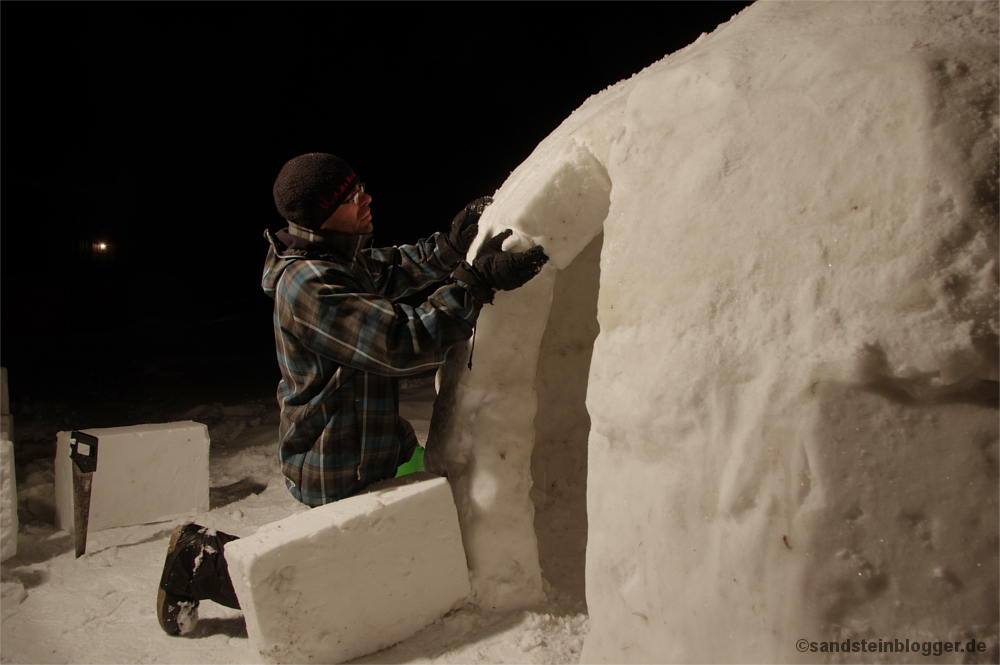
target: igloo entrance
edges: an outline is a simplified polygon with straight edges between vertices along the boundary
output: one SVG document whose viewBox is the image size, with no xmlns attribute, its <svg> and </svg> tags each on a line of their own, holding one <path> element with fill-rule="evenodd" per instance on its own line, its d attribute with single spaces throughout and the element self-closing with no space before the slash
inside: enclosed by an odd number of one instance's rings
<svg viewBox="0 0 1000 665">
<path fill-rule="evenodd" d="M 611 181 L 605 167 L 609 143 L 600 123 L 587 125 L 587 113 L 576 114 L 582 133 L 545 142 L 535 150 L 552 158 L 514 171 L 481 220 L 479 242 L 510 227 L 516 232 L 503 246 L 507 251 L 519 251 L 540 243 L 551 259 L 543 271 L 519 290 L 497 293 L 495 303 L 480 311 L 474 353 L 467 347 L 454 349 L 449 363 L 442 367 L 425 460 L 428 469 L 448 476 L 455 496 L 470 572 L 474 602 L 485 609 L 514 609 L 546 601 L 541 567 L 552 585 L 583 604 L 587 527 L 586 490 L 589 420 L 585 403 L 591 355 L 598 332 L 597 305 L 603 225 L 611 205 Z M 551 520 L 544 532 L 558 534 L 551 542 L 537 543 L 536 507 L 540 521 Z M 591 131 L 597 131 L 603 140 L 592 140 Z M 474 354 L 472 372 L 465 366 Z"/>
<path fill-rule="evenodd" d="M 591 360 L 599 329 L 597 314 L 603 234 L 599 230 L 609 205 L 610 183 L 602 169 L 575 168 L 571 195 L 549 199 L 550 216 L 560 215 L 575 229 L 597 226 L 598 234 L 575 235 L 576 252 L 557 252 L 549 267 L 514 295 L 499 293 L 495 305 L 482 310 L 474 352 L 468 345 L 455 347 L 438 377 L 438 393 L 431 424 L 425 463 L 428 469 L 448 476 L 455 496 L 470 572 L 474 602 L 485 609 L 514 609 L 554 599 L 582 612 L 585 607 L 585 575 L 587 539 L 587 458 L 591 422 L 586 403 Z M 588 192 L 591 205 L 573 209 L 579 191 Z M 544 591 L 543 576 L 553 589 Z M 586 168 L 593 164 L 592 158 L 583 160 Z M 600 187 L 586 186 L 598 178 Z"/>
<path fill-rule="evenodd" d="M 597 312 L 600 270 L 600 254 L 604 237 L 600 234 L 582 251 L 570 265 L 556 276 L 548 321 L 542 338 L 535 384 L 538 408 L 535 418 L 535 441 L 531 467 L 533 486 L 530 494 L 535 508 L 535 521 L 540 565 L 545 579 L 555 588 L 557 595 L 567 594 L 574 601 L 585 604 L 585 561 L 587 537 L 587 505 L 586 488 L 588 439 L 591 421 L 585 403 L 593 345 L 599 331 Z"/>
</svg>

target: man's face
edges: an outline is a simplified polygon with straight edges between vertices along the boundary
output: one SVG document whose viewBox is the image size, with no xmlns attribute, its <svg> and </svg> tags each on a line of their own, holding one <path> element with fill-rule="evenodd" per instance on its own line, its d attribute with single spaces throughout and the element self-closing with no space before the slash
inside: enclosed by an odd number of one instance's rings
<svg viewBox="0 0 1000 665">
<path fill-rule="evenodd" d="M 360 192 L 356 203 L 351 202 L 360 189 L 360 184 L 347 197 L 344 203 L 338 206 L 334 212 L 323 224 L 320 229 L 329 230 L 352 234 L 362 234 L 369 233 L 374 229 L 371 221 L 370 204 L 373 198 L 364 192 Z"/>
</svg>

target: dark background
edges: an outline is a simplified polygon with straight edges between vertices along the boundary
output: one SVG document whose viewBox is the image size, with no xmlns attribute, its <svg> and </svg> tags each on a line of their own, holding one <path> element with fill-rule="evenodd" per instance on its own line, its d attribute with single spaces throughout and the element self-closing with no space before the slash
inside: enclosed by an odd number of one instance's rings
<svg viewBox="0 0 1000 665">
<path fill-rule="evenodd" d="M 371 195 L 377 246 L 410 242 L 446 226 L 464 203 L 497 189 L 538 143 L 587 98 L 679 49 L 738 13 L 750 2 L 540 3 L 2 3 L 3 22 L 0 309 L 3 358 L 14 406 L 49 401 L 113 408 L 144 402 L 226 402 L 272 395 L 278 380 L 270 318 L 271 302 L 258 287 L 266 247 L 262 231 L 283 227 L 271 200 L 272 181 L 285 160 L 308 151 L 334 152 L 355 166 Z M 122 424 L 78 422 L 79 427 Z"/>
</svg>

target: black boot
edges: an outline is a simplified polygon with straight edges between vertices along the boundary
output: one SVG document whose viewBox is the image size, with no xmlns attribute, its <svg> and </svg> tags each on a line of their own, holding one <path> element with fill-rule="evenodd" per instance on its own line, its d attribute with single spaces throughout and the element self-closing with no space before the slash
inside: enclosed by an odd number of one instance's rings
<svg viewBox="0 0 1000 665">
<path fill-rule="evenodd" d="M 224 545 L 237 537 L 194 524 L 187 524 L 176 527 L 171 537 L 159 587 L 157 602 L 157 617 L 162 628 L 168 635 L 182 635 L 190 633 L 196 625 L 199 601 L 207 599 L 234 609 L 240 608 L 229 574 L 224 554 Z"/>
</svg>

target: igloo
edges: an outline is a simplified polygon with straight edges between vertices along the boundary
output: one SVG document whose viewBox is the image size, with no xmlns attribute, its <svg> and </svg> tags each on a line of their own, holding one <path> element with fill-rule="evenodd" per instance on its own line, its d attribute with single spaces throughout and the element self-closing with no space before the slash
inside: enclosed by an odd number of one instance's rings
<svg viewBox="0 0 1000 665">
<path fill-rule="evenodd" d="M 500 294 L 481 314 L 474 346 L 457 349 L 441 374 L 426 463 L 449 476 L 459 511 L 475 603 L 484 608 L 528 607 L 544 597 L 534 505 L 557 506 L 566 529 L 587 527 L 585 581 L 591 628 L 582 653 L 586 662 L 771 662 L 843 659 L 923 661 L 923 654 L 801 652 L 796 644 L 889 640 L 984 641 L 990 653 L 961 654 L 971 660 L 996 657 L 998 610 L 998 271 L 997 266 L 998 4 L 990 2 L 757 3 L 697 42 L 585 101 L 511 174 L 482 218 L 479 242 L 505 228 L 515 229 L 507 249 L 543 244 L 552 260 L 523 290 Z"/>
</svg>

